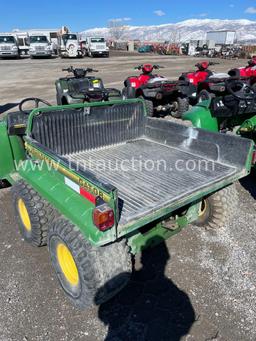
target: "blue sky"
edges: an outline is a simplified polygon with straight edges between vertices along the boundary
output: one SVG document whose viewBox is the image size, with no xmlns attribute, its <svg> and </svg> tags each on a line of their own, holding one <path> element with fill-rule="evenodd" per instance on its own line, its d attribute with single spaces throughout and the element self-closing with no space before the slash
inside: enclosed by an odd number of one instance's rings
<svg viewBox="0 0 256 341">
<path fill-rule="evenodd" d="M 197 18 L 239 19 L 243 18 L 256 20 L 256 0 L 207 0 L 163 0 L 159 1 L 147 0 L 131 0 L 127 1 L 119 0 L 61 0 L 50 0 L 39 1 L 40 5 L 34 0 L 12 0 L 2 3 L 1 9 L 0 31 L 9 31 L 15 28 L 25 29 L 30 28 L 57 28 L 66 25 L 74 31 L 80 31 L 84 29 L 95 27 L 105 27 L 110 19 L 124 18 L 126 23 L 130 25 L 155 25 L 181 21 L 186 19 Z"/>
</svg>

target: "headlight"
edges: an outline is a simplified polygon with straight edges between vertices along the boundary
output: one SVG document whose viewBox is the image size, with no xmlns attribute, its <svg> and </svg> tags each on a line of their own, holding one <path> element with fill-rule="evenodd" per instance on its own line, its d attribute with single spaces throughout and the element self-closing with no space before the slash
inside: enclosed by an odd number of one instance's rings
<svg viewBox="0 0 256 341">
<path fill-rule="evenodd" d="M 51 50 L 52 49 L 51 46 L 47 46 L 46 48 L 47 50 Z"/>
<path fill-rule="evenodd" d="M 95 50 L 95 48 L 93 47 L 90 48 L 91 50 Z"/>
<path fill-rule="evenodd" d="M 18 50 L 18 47 L 17 46 L 13 46 L 12 49 L 13 50 Z"/>
<path fill-rule="evenodd" d="M 110 50 L 109 49 L 109 47 L 106 47 L 106 51 Z"/>
<path fill-rule="evenodd" d="M 34 48 L 36 47 L 33 46 L 29 47 L 30 52 L 31 51 L 34 51 L 36 49 Z"/>
</svg>

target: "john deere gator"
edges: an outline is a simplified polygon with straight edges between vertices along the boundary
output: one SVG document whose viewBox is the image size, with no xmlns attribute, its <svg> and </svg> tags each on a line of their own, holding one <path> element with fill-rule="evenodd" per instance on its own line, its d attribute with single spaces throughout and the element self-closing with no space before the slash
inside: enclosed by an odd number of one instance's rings
<svg viewBox="0 0 256 341">
<path fill-rule="evenodd" d="M 61 287 L 77 307 L 85 308 L 93 304 L 99 305 L 111 298 L 127 284 L 132 272 L 131 256 L 176 234 L 191 223 L 210 228 L 222 228 L 234 213 L 237 203 L 237 196 L 234 182 L 248 174 L 250 170 L 254 145 L 251 140 L 192 128 L 155 118 L 147 117 L 143 101 L 133 100 L 37 108 L 28 113 L 23 111 L 11 112 L 0 120 L 0 177 L 2 186 L 8 184 L 12 186 L 13 203 L 18 225 L 22 236 L 31 245 L 39 247 L 48 245 L 51 260 Z"/>
</svg>

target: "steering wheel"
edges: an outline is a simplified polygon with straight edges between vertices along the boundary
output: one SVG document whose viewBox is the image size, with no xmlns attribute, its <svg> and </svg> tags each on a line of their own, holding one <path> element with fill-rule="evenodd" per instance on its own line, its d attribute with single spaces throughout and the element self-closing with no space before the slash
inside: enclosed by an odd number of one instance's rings
<svg viewBox="0 0 256 341">
<path fill-rule="evenodd" d="M 39 107 L 39 103 L 42 103 L 46 105 L 47 106 L 52 106 L 52 104 L 51 104 L 45 100 L 39 98 L 33 97 L 29 98 L 26 98 L 22 100 L 19 104 L 19 111 L 23 113 L 27 114 L 30 112 L 23 110 L 23 106 L 26 102 L 30 102 L 31 101 L 35 103 L 33 104 L 35 104 L 33 109 Z"/>
<path fill-rule="evenodd" d="M 256 93 L 254 89 L 252 87 L 245 83 L 241 81 L 234 81 L 228 82 L 226 79 L 226 84 L 227 92 L 236 98 L 240 100 L 251 100 L 256 99 Z"/>
</svg>

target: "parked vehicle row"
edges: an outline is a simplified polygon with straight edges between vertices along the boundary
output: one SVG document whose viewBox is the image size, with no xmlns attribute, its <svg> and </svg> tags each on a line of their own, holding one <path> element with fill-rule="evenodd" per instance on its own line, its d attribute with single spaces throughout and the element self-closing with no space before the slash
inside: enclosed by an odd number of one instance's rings
<svg viewBox="0 0 256 341">
<path fill-rule="evenodd" d="M 40 31 L 28 34 L 27 32 L 7 33 L 0 33 L 0 58 L 19 58 L 23 56 L 30 56 L 31 58 L 40 57 L 46 57 L 59 56 L 63 58 L 67 57 L 72 58 L 79 58 L 87 56 L 92 57 L 98 56 L 109 57 L 109 49 L 104 38 L 100 37 L 87 37 L 82 41 L 77 33 L 72 33 L 67 31 L 55 33 Z"/>
</svg>

